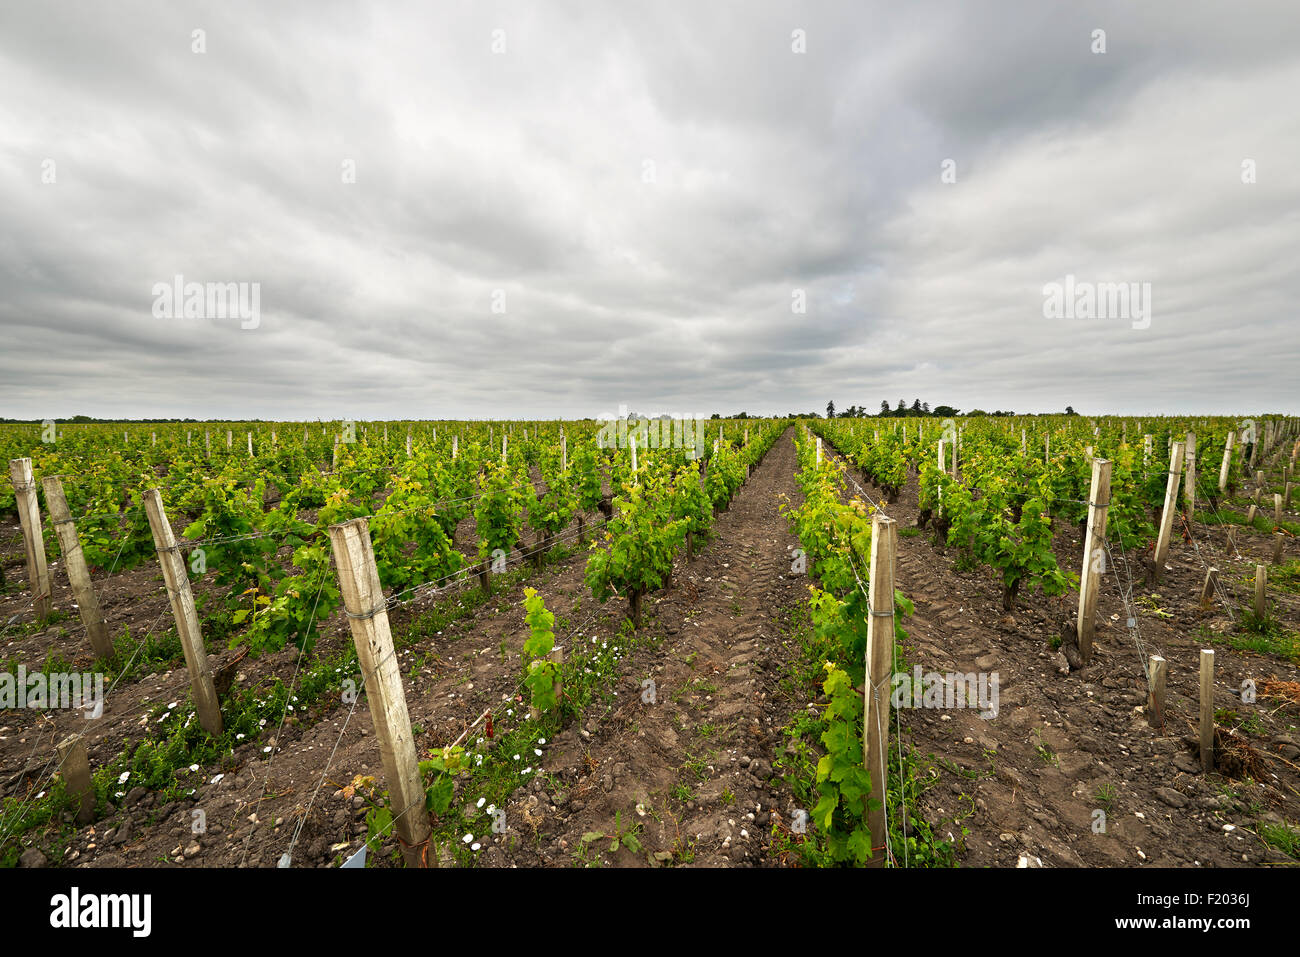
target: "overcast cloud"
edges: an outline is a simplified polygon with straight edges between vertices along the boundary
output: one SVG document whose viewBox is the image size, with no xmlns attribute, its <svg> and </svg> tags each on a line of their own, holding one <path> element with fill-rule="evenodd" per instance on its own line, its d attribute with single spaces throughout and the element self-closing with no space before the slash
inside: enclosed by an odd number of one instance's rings
<svg viewBox="0 0 1300 957">
<path fill-rule="evenodd" d="M 315 418 L 575 417 L 611 412 L 766 413 L 920 399 L 967 408 L 1134 413 L 1299 412 L 1300 6 L 1292 0 L 1253 3 L 809 2 L 118 3 L 45 1 L 0 9 L 0 415 Z M 1070 275 L 1087 282 L 1151 283 L 1151 319 L 1045 319 L 1043 286 Z M 153 286 L 186 281 L 260 283 L 260 320 L 156 318 Z"/>
</svg>

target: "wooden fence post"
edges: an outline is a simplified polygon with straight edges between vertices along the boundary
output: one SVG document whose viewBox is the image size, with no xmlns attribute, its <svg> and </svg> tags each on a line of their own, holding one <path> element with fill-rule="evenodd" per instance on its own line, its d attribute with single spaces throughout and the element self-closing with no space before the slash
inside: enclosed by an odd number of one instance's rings
<svg viewBox="0 0 1300 957">
<path fill-rule="evenodd" d="M 247 443 L 248 457 L 254 457 L 253 444 L 251 431 L 247 433 Z"/>
<path fill-rule="evenodd" d="M 192 693 L 201 726 L 213 737 L 221 736 L 223 726 L 219 703 L 201 634 L 186 567 L 165 512 L 159 490 L 155 488 L 145 491 L 144 503 L 166 585 L 191 682 Z"/>
<path fill-rule="evenodd" d="M 1231 460 L 1231 456 L 1235 434 L 1230 430 L 1227 435 L 1219 476 L 1218 485 L 1220 492 L 1226 491 L 1229 475 Z"/>
<path fill-rule="evenodd" d="M 1200 674 L 1199 731 L 1202 767 L 1207 774 L 1213 770 L 1214 762 L 1214 718 L 1213 689 L 1214 651 L 1209 649 L 1202 649 L 1200 653 Z"/>
<path fill-rule="evenodd" d="M 1219 570 L 1215 567 L 1208 568 L 1201 592 L 1199 601 L 1201 609 L 1206 609 L 1210 608 L 1213 602 L 1218 580 Z"/>
<path fill-rule="evenodd" d="M 1162 575 L 1165 559 L 1168 553 L 1179 483 L 1181 477 L 1184 454 L 1184 447 L 1182 442 L 1173 442 L 1171 450 L 1171 457 L 1160 527 L 1154 558 L 1154 574 L 1157 579 Z"/>
<path fill-rule="evenodd" d="M 1266 565 L 1257 563 L 1256 567 L 1253 608 L 1255 615 L 1262 620 L 1266 613 L 1266 600 L 1268 573 Z"/>
<path fill-rule="evenodd" d="M 408 867 L 437 866 L 437 853 L 430 854 L 428 845 L 432 825 L 425 809 L 426 795 L 418 763 L 405 695 L 392 640 L 385 600 L 373 553 L 367 519 L 361 518 L 330 527 L 329 532 L 344 603 L 364 679 L 368 704 L 380 749 L 393 817 Z"/>
<path fill-rule="evenodd" d="M 1283 559 L 1284 540 L 1285 536 L 1281 531 L 1274 533 L 1274 547 L 1272 555 L 1272 564 L 1277 565 L 1281 564 Z"/>
<path fill-rule="evenodd" d="M 1274 503 L 1274 520 L 1275 524 L 1280 524 L 1282 520 L 1283 504 L 1283 496 L 1279 493 L 1274 493 L 1273 497 Z"/>
<path fill-rule="evenodd" d="M 1105 568 L 1105 549 L 1112 463 L 1108 460 L 1097 458 L 1093 462 L 1089 501 L 1089 512 L 1084 551 L 1076 629 L 1078 649 L 1084 663 L 1090 662 L 1095 624 L 1095 616 L 1100 580 Z"/>
<path fill-rule="evenodd" d="M 897 527 L 895 521 L 877 512 L 873 517 L 868 594 L 870 611 L 866 649 L 866 686 L 864 690 L 864 761 L 871 780 L 871 796 L 877 799 L 879 806 L 867 812 L 872 851 L 869 866 L 882 867 L 887 865 L 884 852 L 887 834 L 886 801 L 888 744 L 892 682 L 894 631 L 895 558 L 897 547 Z"/>
<path fill-rule="evenodd" d="M 1167 660 L 1157 655 L 1151 655 L 1149 660 L 1148 673 L 1148 680 L 1149 686 L 1147 707 L 1149 713 L 1153 714 L 1158 719 L 1161 729 L 1164 725 Z"/>
<path fill-rule="evenodd" d="M 1184 483 L 1184 497 L 1188 519 L 1194 518 L 1195 512 L 1196 490 L 1196 436 L 1194 432 L 1187 432 L 1186 437 L 1184 459 L 1185 463 L 1186 477 Z"/>
<path fill-rule="evenodd" d="M 42 623 L 49 617 L 51 610 L 51 588 L 37 497 L 30 458 L 10 459 L 9 466 L 25 547 L 29 586 L 37 621 Z"/>
<path fill-rule="evenodd" d="M 51 523 L 57 536 L 67 573 L 90 644 L 99 657 L 109 660 L 115 655 L 113 645 L 108 633 L 104 617 L 92 585 L 82 549 L 60 479 L 56 476 L 44 476 L 42 482 Z"/>
<path fill-rule="evenodd" d="M 67 793 L 79 799 L 76 820 L 81 825 L 89 824 L 94 819 L 95 795 L 89 766 L 87 749 L 82 735 L 74 733 L 55 746 L 59 761 L 59 770 L 63 777 Z"/>
</svg>

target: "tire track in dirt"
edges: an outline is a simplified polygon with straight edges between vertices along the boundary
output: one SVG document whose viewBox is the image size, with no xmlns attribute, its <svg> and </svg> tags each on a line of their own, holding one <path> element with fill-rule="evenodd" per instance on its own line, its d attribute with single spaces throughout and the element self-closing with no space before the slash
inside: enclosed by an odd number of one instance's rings
<svg viewBox="0 0 1300 957">
<path fill-rule="evenodd" d="M 726 510 L 715 518 L 711 539 L 690 563 L 679 557 L 670 587 L 648 602 L 645 629 L 655 640 L 631 653 L 610 710 L 558 734 L 543 766 L 558 788 L 538 779 L 506 809 L 511 821 L 530 820 L 529 841 L 486 850 L 483 864 L 566 865 L 585 862 L 629 866 L 665 864 L 724 866 L 763 864 L 767 859 L 772 807 L 789 815 L 791 798 L 776 785 L 770 760 L 782 743 L 779 732 L 797 706 L 775 694 L 785 663 L 797 656 L 797 643 L 785 636 L 792 610 L 806 594 L 807 576 L 791 574 L 791 551 L 798 546 L 778 508 L 783 494 L 796 504 L 803 499 L 794 482 L 794 447 L 789 430 L 772 447 Z M 584 834 L 612 835 L 635 825 L 640 849 L 609 852 L 610 839 L 582 842 Z M 654 681 L 654 701 L 648 701 L 646 680 Z"/>
</svg>

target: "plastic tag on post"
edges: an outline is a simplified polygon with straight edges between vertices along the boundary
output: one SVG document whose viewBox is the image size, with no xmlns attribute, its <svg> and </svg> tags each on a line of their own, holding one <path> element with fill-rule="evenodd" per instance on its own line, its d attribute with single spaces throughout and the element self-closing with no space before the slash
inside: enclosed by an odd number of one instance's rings
<svg viewBox="0 0 1300 957">
<path fill-rule="evenodd" d="M 367 845 L 363 844 L 359 850 L 341 865 L 341 868 L 365 868 L 366 859 Z"/>
</svg>

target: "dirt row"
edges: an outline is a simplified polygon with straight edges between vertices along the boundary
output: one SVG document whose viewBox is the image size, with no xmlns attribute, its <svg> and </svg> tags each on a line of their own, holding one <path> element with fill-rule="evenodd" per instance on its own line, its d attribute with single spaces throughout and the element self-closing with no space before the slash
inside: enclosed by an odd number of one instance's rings
<svg viewBox="0 0 1300 957">
<path fill-rule="evenodd" d="M 1300 674 L 1294 661 L 1227 648 L 1218 638 L 1238 630 L 1236 616 L 1246 592 L 1238 581 L 1271 553 L 1271 541 L 1238 529 L 1241 560 L 1225 553 L 1226 531 L 1197 526 L 1195 538 L 1175 539 L 1161 582 L 1146 584 L 1137 555 L 1123 556 L 1120 549 L 1101 587 L 1093 659 L 1077 671 L 1055 644 L 1072 637 L 1078 592 L 1051 599 L 1023 592 L 1010 615 L 1001 609 L 1001 584 L 989 568 L 961 571 L 956 550 L 934 544 L 930 530 L 899 537 L 898 586 L 915 602 L 916 614 L 906 621 L 908 662 L 935 673 L 998 673 L 1000 699 L 996 717 L 983 718 L 978 709 L 902 709 L 903 736 L 932 781 L 920 804 L 934 830 L 961 842 L 961 863 L 972 866 L 1237 866 L 1297 862 L 1264 844 L 1255 833 L 1262 826 L 1300 820 L 1299 708 L 1294 701 L 1261 696 L 1255 705 L 1244 705 L 1240 689 L 1245 678 L 1296 682 Z M 1218 771 L 1203 775 L 1196 743 L 1199 654 L 1202 647 L 1215 647 L 1215 708 L 1248 720 L 1248 728 L 1223 741 Z M 1145 660 L 1154 652 L 1168 659 L 1167 715 L 1162 728 L 1146 710 Z M 1197 605 L 1207 563 L 1216 564 L 1231 585 L 1228 602 L 1203 613 Z M 1081 569 L 1083 544 L 1079 528 L 1057 523 L 1054 549 L 1062 569 Z M 883 506 L 904 530 L 917 524 L 917 479 L 913 475 L 895 503 Z M 1300 621 L 1295 594 L 1277 594 L 1277 614 L 1293 629 Z M 852 467 L 849 475 L 881 504 L 884 498 Z M 1225 716 L 1219 730 L 1229 731 L 1234 723 Z"/>
</svg>

